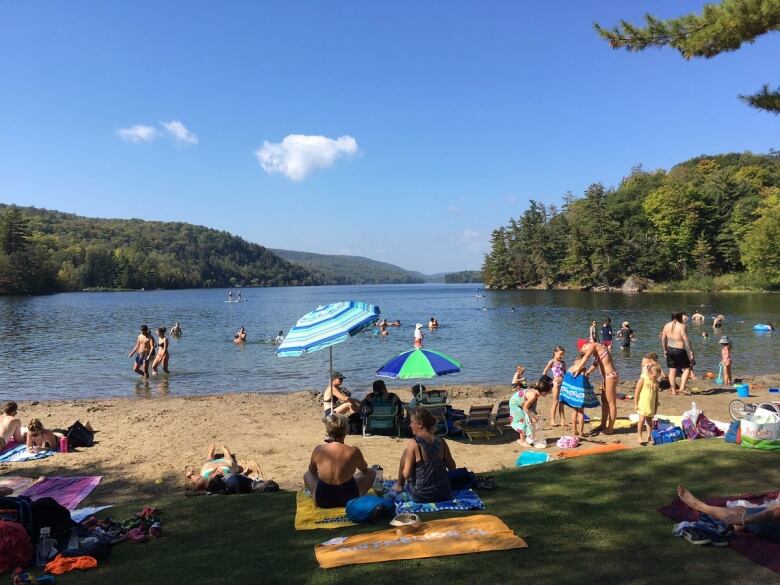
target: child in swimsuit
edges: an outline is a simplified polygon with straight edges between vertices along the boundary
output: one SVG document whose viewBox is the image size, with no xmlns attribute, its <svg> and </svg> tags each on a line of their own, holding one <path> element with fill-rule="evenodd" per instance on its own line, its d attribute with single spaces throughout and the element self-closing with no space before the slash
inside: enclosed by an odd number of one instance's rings
<svg viewBox="0 0 780 585">
<path fill-rule="evenodd" d="M 524 376 L 525 367 L 518 365 L 512 379 L 512 389 L 515 391 L 526 387 L 526 380 Z"/>
<path fill-rule="evenodd" d="M 531 388 L 518 390 L 509 400 L 509 406 L 511 418 L 511 427 L 520 434 L 517 442 L 524 447 L 533 447 L 532 443 L 535 425 L 539 421 L 539 417 L 537 413 L 537 404 L 540 396 L 548 394 L 550 389 L 549 386 L 545 389 L 532 386 Z"/>
<path fill-rule="evenodd" d="M 637 382 L 635 389 L 635 405 L 636 411 L 639 417 L 637 425 L 638 442 L 643 445 L 646 444 L 644 437 L 645 426 L 648 431 L 648 437 L 652 437 L 652 421 L 657 411 L 658 405 L 658 396 L 660 381 L 663 374 L 659 364 L 650 364 L 649 366 L 643 367 L 640 379 Z"/>
<path fill-rule="evenodd" d="M 561 384 L 566 371 L 566 365 L 563 359 L 566 350 L 562 346 L 558 345 L 553 349 L 553 358 L 548 362 L 541 375 L 546 375 L 549 370 L 553 379 L 552 398 L 552 402 L 550 416 L 551 426 L 558 426 L 563 425 L 564 415 L 564 405 L 559 399 Z"/>
<path fill-rule="evenodd" d="M 731 385 L 732 381 L 731 366 L 732 366 L 731 345 L 730 339 L 727 335 L 723 335 L 719 342 L 722 348 L 721 353 L 721 364 L 723 367 L 723 383 L 726 385 Z"/>
</svg>

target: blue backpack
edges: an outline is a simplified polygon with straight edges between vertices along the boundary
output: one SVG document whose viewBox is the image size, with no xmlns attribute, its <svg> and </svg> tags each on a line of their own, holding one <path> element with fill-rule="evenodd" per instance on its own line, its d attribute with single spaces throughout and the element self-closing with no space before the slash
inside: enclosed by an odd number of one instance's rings
<svg viewBox="0 0 780 585">
<path fill-rule="evenodd" d="M 346 505 L 346 514 L 350 521 L 357 523 L 364 523 L 371 522 L 381 517 L 387 516 L 389 517 L 395 515 L 395 506 L 392 501 L 373 495 L 365 495 L 349 500 Z"/>
</svg>

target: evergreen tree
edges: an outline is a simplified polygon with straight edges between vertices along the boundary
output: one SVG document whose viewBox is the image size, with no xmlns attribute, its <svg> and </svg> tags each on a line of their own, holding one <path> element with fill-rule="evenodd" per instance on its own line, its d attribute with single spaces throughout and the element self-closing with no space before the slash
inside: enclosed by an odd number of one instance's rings
<svg viewBox="0 0 780 585">
<path fill-rule="evenodd" d="M 669 46 L 678 50 L 685 59 L 696 57 L 711 58 L 723 52 L 738 50 L 744 43 L 752 43 L 758 37 L 772 31 L 780 30 L 780 0 L 722 0 L 719 4 L 705 4 L 701 14 L 690 14 L 664 21 L 647 13 L 644 27 L 636 26 L 624 20 L 611 29 L 605 29 L 598 24 L 594 25 L 598 33 L 609 41 L 612 48 L 624 48 L 630 51 L 640 51 L 650 47 Z M 750 106 L 776 114 L 780 113 L 780 88 L 772 90 L 767 84 L 756 94 L 739 97 Z"/>
</svg>

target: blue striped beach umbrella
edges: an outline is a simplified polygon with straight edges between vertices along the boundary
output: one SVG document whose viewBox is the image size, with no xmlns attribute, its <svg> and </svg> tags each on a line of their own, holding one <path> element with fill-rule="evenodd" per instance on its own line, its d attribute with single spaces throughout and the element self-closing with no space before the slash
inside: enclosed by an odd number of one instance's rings
<svg viewBox="0 0 780 585">
<path fill-rule="evenodd" d="M 342 342 L 362 331 L 376 322 L 381 314 L 378 306 L 358 301 L 343 301 L 322 306 L 302 316 L 290 330 L 276 351 L 277 356 L 282 357 L 298 356 L 323 349 L 329 348 L 329 373 L 333 372 L 332 346 Z"/>
</svg>

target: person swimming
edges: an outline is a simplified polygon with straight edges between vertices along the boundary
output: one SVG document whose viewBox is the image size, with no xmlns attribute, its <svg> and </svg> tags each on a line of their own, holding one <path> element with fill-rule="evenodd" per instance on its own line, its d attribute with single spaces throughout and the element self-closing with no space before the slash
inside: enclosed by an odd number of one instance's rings
<svg viewBox="0 0 780 585">
<path fill-rule="evenodd" d="M 182 331 L 179 322 L 176 322 L 172 328 L 171 327 L 170 335 L 173 336 L 178 337 L 182 335 Z"/>
<path fill-rule="evenodd" d="M 244 327 L 241 327 L 234 335 L 233 343 L 242 343 L 246 342 L 247 335 Z"/>
<path fill-rule="evenodd" d="M 280 344 L 284 341 L 284 334 L 283 330 L 280 330 L 277 335 L 273 343 Z"/>
</svg>

